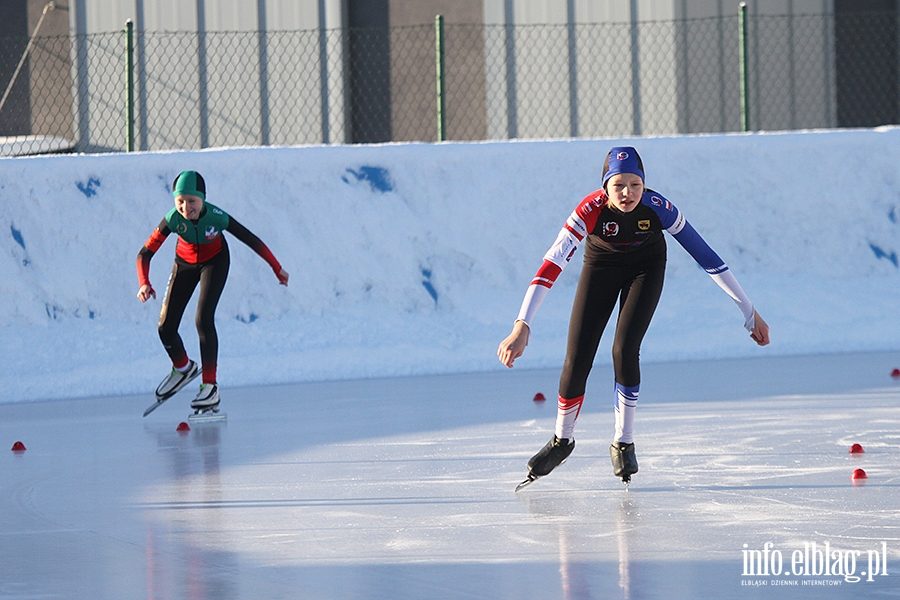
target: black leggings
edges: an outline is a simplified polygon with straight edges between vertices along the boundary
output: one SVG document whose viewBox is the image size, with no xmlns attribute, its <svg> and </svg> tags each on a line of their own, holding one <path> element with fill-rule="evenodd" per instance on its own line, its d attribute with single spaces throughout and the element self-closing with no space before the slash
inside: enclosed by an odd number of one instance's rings
<svg viewBox="0 0 900 600">
<path fill-rule="evenodd" d="M 584 395 L 586 384 L 601 337 L 618 300 L 619 309 L 612 354 L 616 382 L 629 387 L 640 385 L 639 353 L 642 341 L 651 321 L 662 292 L 666 263 L 665 255 L 627 266 L 601 266 L 585 263 L 581 273 L 570 319 L 566 357 L 560 380 L 559 393 L 562 398 L 571 399 Z"/>
<path fill-rule="evenodd" d="M 216 381 L 218 341 L 215 325 L 215 312 L 227 279 L 230 263 L 230 258 L 227 246 L 223 246 L 222 251 L 205 263 L 191 264 L 176 257 L 162 305 L 158 327 L 159 336 L 169 356 L 175 364 L 183 361 L 187 355 L 178 328 L 187 305 L 198 283 L 200 287 L 195 323 L 198 331 L 204 383 L 211 383 Z"/>
</svg>

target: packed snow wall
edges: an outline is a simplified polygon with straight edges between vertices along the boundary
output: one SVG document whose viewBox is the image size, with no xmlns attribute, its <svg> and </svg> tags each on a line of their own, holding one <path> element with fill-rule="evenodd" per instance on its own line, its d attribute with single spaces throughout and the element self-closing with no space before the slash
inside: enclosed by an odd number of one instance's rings
<svg viewBox="0 0 900 600">
<path fill-rule="evenodd" d="M 233 268 L 217 313 L 220 341 L 219 380 L 222 387 L 299 381 L 501 369 L 495 347 L 508 332 L 527 286 L 562 224 L 581 198 L 599 186 L 604 155 L 613 144 L 635 145 L 643 157 L 648 186 L 669 198 L 726 261 L 772 329 L 772 345 L 759 349 L 748 339 L 739 310 L 670 237 L 667 287 L 643 348 L 643 360 L 661 361 L 744 356 L 900 349 L 900 129 L 630 139 L 226 149 L 186 152 L 51 156 L 1 160 L 3 211 L 0 217 L 0 355 L 4 363 L 0 402 L 150 392 L 169 367 L 155 327 L 176 243 L 173 235 L 152 260 L 151 279 L 159 297 L 142 305 L 136 298 L 135 255 L 172 204 L 171 182 L 180 170 L 195 169 L 206 177 L 208 201 L 226 210 L 267 244 L 291 275 L 289 288 L 280 287 L 269 266 L 236 239 L 229 238 Z M 562 363 L 569 310 L 581 261 L 579 253 L 557 283 L 536 318 L 528 351 L 515 368 L 554 367 Z M 198 355 L 191 306 L 180 330 L 192 357 Z M 610 362 L 606 335 L 596 362 Z"/>
</svg>

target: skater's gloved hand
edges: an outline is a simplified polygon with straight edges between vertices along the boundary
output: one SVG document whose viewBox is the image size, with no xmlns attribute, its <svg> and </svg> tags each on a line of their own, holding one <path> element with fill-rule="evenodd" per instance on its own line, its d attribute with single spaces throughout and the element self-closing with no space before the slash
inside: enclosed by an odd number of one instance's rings
<svg viewBox="0 0 900 600">
<path fill-rule="evenodd" d="M 278 279 L 280 284 L 286 286 L 288 285 L 289 275 L 283 268 L 275 275 Z"/>
<path fill-rule="evenodd" d="M 523 354 L 528 342 L 530 331 L 529 326 L 523 321 L 517 320 L 514 325 L 512 333 L 501 342 L 497 352 L 499 361 L 511 369 L 515 360 Z"/>
<path fill-rule="evenodd" d="M 156 294 L 154 290 L 151 285 L 147 284 L 141 286 L 137 295 L 141 302 L 145 302 L 152 297 L 152 298 L 156 299 Z"/>
<path fill-rule="evenodd" d="M 767 324 L 755 310 L 754 312 L 754 325 L 750 337 L 760 346 L 764 346 L 770 344 L 769 332 L 769 328 Z"/>
</svg>

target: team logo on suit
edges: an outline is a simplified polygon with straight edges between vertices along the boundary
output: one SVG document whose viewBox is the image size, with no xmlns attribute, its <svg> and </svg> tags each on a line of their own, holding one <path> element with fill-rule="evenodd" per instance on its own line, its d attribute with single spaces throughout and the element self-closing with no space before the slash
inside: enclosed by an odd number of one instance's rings
<svg viewBox="0 0 900 600">
<path fill-rule="evenodd" d="M 657 196 L 651 196 L 651 203 L 655 206 L 664 206 L 667 211 L 672 211 L 673 207 L 671 203 L 667 200 L 664 200 Z"/>
<path fill-rule="evenodd" d="M 602 225 L 602 232 L 605 237 L 612 237 L 617 235 L 619 231 L 619 224 L 616 222 L 607 222 Z"/>
<path fill-rule="evenodd" d="M 638 221 L 638 228 L 642 231 L 646 231 L 650 229 L 650 220 L 648 219 L 643 219 Z"/>
</svg>

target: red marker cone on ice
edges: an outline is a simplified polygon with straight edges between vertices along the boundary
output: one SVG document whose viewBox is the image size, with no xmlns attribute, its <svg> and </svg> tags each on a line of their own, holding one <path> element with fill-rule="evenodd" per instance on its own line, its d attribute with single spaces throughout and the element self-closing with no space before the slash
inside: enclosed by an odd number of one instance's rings
<svg viewBox="0 0 900 600">
<path fill-rule="evenodd" d="M 191 430 L 189 426 L 186 422 L 182 422 L 177 426 L 176 431 L 181 432 L 187 432 Z"/>
<path fill-rule="evenodd" d="M 851 480 L 855 482 L 859 480 L 863 480 L 867 479 L 867 474 L 863 469 L 859 468 L 855 469 L 851 475 Z"/>
<path fill-rule="evenodd" d="M 891 372 L 891 377 L 896 378 L 900 378 L 900 369 L 896 368 Z"/>
<path fill-rule="evenodd" d="M 855 443 L 850 447 L 849 452 L 851 454 L 860 454 L 865 452 L 862 446 L 859 443 Z"/>
<path fill-rule="evenodd" d="M 21 441 L 18 441 L 13 444 L 12 449 L 13 452 L 23 452 L 27 449 Z"/>
<path fill-rule="evenodd" d="M 545 395 L 539 392 L 534 396 L 533 401 L 536 402 L 543 402 L 546 400 Z"/>
</svg>

